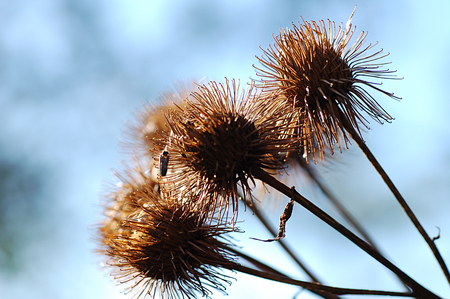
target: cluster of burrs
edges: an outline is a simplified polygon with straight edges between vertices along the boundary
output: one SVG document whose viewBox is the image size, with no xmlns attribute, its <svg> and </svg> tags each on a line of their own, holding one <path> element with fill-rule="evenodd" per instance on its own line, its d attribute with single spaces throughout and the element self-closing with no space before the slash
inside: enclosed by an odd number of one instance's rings
<svg viewBox="0 0 450 299">
<path fill-rule="evenodd" d="M 223 269 L 238 271 L 302 287 L 324 298 L 337 298 L 343 294 L 366 294 L 437 298 L 386 259 L 342 206 L 337 201 L 333 201 L 344 215 L 362 234 L 358 237 L 279 179 L 280 173 L 289 171 L 288 167 L 303 167 L 313 178 L 317 179 L 311 165 L 334 153 L 337 147 L 341 153 L 353 139 L 375 165 L 376 161 L 371 155 L 362 138 L 361 129 L 368 129 L 367 116 L 380 123 L 389 122 L 393 119 L 377 102 L 368 91 L 377 91 L 391 98 L 399 98 L 379 88 L 381 79 L 395 79 L 394 71 L 387 69 L 382 50 L 372 51 L 376 44 L 365 45 L 367 33 L 363 32 L 354 39 L 355 28 L 350 18 L 345 26 L 329 21 L 309 22 L 303 21 L 289 29 L 282 29 L 271 44 L 258 59 L 262 66 L 256 68 L 256 78 L 243 89 L 235 79 L 182 86 L 162 95 L 160 103 L 145 105 L 137 114 L 137 122 L 131 126 L 123 143 L 133 157 L 117 175 L 119 182 L 104 198 L 105 219 L 99 226 L 100 251 L 107 256 L 106 264 L 111 268 L 113 277 L 139 296 L 170 298 L 194 298 L 200 296 L 211 297 L 213 289 L 223 292 L 234 278 Z M 242 203 L 263 221 L 254 192 L 257 181 L 278 191 L 290 200 L 280 218 L 279 232 L 273 231 L 274 238 L 265 241 L 282 241 L 295 203 L 299 204 L 335 229 L 397 275 L 407 288 L 407 293 L 337 288 L 323 285 L 311 275 L 311 282 L 296 280 L 269 267 L 245 254 L 235 246 L 230 235 L 239 232 L 237 225 L 239 207 Z M 244 266 L 239 262 L 243 259 L 255 267 Z"/>
</svg>

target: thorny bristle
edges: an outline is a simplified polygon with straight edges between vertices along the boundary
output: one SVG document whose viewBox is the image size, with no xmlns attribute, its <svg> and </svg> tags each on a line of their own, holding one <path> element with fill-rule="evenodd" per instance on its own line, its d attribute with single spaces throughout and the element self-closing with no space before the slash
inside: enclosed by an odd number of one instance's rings
<svg viewBox="0 0 450 299">
<path fill-rule="evenodd" d="M 159 189 L 159 186 L 156 179 L 152 174 L 151 169 L 153 166 L 153 161 L 148 156 L 146 159 L 139 157 L 135 157 L 132 166 L 127 165 L 122 171 L 115 173 L 116 178 L 119 180 L 105 196 L 104 194 L 102 204 L 104 208 L 104 213 L 106 217 L 102 224 L 99 225 L 99 231 L 102 239 L 107 239 L 109 236 L 117 234 L 117 230 L 123 230 L 120 225 L 120 222 L 135 211 L 135 206 L 133 203 L 134 197 L 134 193 L 139 190 L 150 188 Z"/>
<path fill-rule="evenodd" d="M 367 34 L 363 32 L 359 35 L 354 44 L 348 48 L 351 39 L 355 31 L 351 24 L 352 14 L 345 28 L 341 25 L 336 29 L 335 23 L 330 21 L 308 22 L 304 21 L 297 26 L 293 25 L 293 29 L 280 30 L 280 34 L 274 37 L 276 43 L 264 52 L 265 57 L 256 57 L 266 69 L 255 68 L 260 79 L 261 85 L 268 92 L 278 91 L 282 94 L 281 100 L 291 107 L 290 117 L 295 120 L 299 128 L 296 132 L 304 152 L 313 153 L 317 150 L 322 158 L 326 147 L 330 147 L 330 152 L 334 153 L 334 146 L 337 142 L 340 149 L 347 146 L 348 138 L 344 122 L 348 122 L 355 132 L 361 136 L 359 124 L 363 124 L 368 129 L 368 123 L 360 111 L 363 111 L 379 123 L 393 120 L 363 87 L 370 87 L 392 98 L 400 99 L 376 86 L 379 85 L 362 78 L 389 79 L 396 78 L 392 71 L 383 67 L 387 64 L 378 61 L 387 56 L 380 50 L 372 54 L 366 53 L 377 44 L 363 47 Z"/>
<path fill-rule="evenodd" d="M 157 131 L 168 131 L 166 117 L 164 116 L 167 111 L 175 108 L 175 105 L 183 105 L 183 100 L 188 97 L 190 93 L 197 90 L 197 85 L 194 83 L 185 83 L 179 82 L 173 90 L 169 90 L 161 94 L 157 103 L 147 103 L 140 108 L 136 113 L 136 120 L 131 124 L 127 128 L 124 139 L 121 143 L 121 148 L 126 152 L 136 153 L 147 156 L 149 149 L 153 148 L 153 140 L 157 135 Z"/>
<path fill-rule="evenodd" d="M 171 133 L 164 136 L 156 145 L 155 155 L 165 149 L 169 152 L 170 158 L 168 175 L 164 178 L 166 191 L 179 192 L 182 196 L 187 193 L 195 193 L 197 201 L 193 203 L 197 210 L 216 213 L 218 208 L 220 213 L 227 214 L 230 206 L 233 212 L 233 220 L 237 209 L 238 191 L 241 187 L 243 196 L 251 199 L 252 179 L 252 169 L 259 168 L 271 171 L 282 170 L 287 151 L 294 148 L 292 140 L 286 135 L 287 122 L 283 120 L 283 106 L 277 106 L 276 94 L 269 94 L 263 99 L 252 84 L 246 92 L 239 90 L 239 83 L 226 80 L 225 84 L 210 83 L 199 87 L 198 92 L 193 93 L 185 108 L 180 108 L 169 113 L 167 117 Z"/>
<path fill-rule="evenodd" d="M 167 196 L 163 197 L 152 188 L 139 188 L 128 197 L 133 204 L 134 212 L 121 220 L 120 228 L 103 240 L 105 253 L 109 258 L 108 264 L 114 268 L 112 275 L 120 282 L 127 285 L 127 291 L 135 293 L 138 297 L 147 295 L 153 299 L 157 294 L 162 298 L 197 298 L 197 292 L 206 297 L 210 296 L 212 291 L 207 288 L 213 288 L 225 293 L 225 285 L 230 284 L 230 278 L 218 270 L 223 267 L 230 268 L 235 265 L 234 258 L 226 249 L 230 244 L 223 235 L 235 230 L 219 224 L 206 223 L 205 218 L 191 211 L 188 205 L 183 205 Z"/>
</svg>

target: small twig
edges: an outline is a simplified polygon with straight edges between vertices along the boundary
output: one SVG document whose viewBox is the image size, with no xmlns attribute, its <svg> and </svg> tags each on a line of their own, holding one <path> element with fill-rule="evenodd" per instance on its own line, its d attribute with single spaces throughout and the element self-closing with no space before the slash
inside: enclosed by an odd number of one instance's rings
<svg viewBox="0 0 450 299">
<path fill-rule="evenodd" d="M 294 200 L 292 198 L 288 204 L 287 204 L 283 213 L 280 217 L 279 231 L 277 236 L 276 237 L 272 239 L 268 239 L 264 240 L 251 237 L 249 238 L 256 240 L 266 242 L 270 242 L 277 241 L 285 237 L 286 227 L 285 229 L 286 223 L 290 218 L 292 214 L 294 204 Z M 293 190 L 296 188 L 292 187 L 294 188 Z"/>
<path fill-rule="evenodd" d="M 310 277 L 313 282 L 320 282 L 319 280 L 305 264 L 297 256 L 284 240 L 280 239 L 278 242 L 289 255 L 306 274 Z M 266 228 L 270 233 L 274 237 L 278 236 L 274 229 L 270 226 L 269 222 L 257 206 L 253 204 L 247 199 L 243 200 L 244 204 L 252 210 L 255 215 L 259 220 Z"/>
<path fill-rule="evenodd" d="M 433 237 L 432 241 L 434 242 L 435 241 L 439 239 L 440 237 L 440 228 L 436 226 L 437 230 L 438 228 L 438 233 L 436 237 Z"/>
</svg>

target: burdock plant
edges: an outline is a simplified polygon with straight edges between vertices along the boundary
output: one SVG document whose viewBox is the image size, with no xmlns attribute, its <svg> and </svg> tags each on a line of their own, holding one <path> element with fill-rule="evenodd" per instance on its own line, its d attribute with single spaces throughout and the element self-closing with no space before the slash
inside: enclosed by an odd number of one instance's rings
<svg viewBox="0 0 450 299">
<path fill-rule="evenodd" d="M 169 174 L 164 178 L 166 191 L 177 192 L 183 197 L 188 193 L 197 193 L 196 202 L 190 203 L 199 210 L 216 212 L 216 208 L 226 216 L 230 208 L 234 214 L 237 210 L 238 199 L 242 193 L 243 198 L 251 200 L 251 191 L 254 186 L 253 173 L 257 168 L 271 172 L 282 169 L 287 151 L 294 149 L 294 140 L 286 135 L 289 122 L 279 121 L 284 118 L 283 107 L 278 105 L 276 100 L 277 94 L 273 93 L 263 96 L 252 85 L 245 91 L 241 91 L 237 82 L 226 80 L 224 84 L 213 82 L 201 86 L 186 99 L 185 107 L 169 111 L 167 115 L 169 134 L 163 132 L 161 140 L 156 142 L 154 155 L 166 150 L 170 156 Z"/>
<path fill-rule="evenodd" d="M 398 99 L 393 93 L 386 92 L 377 86 L 373 79 L 395 78 L 394 71 L 385 68 L 386 63 L 381 60 L 388 55 L 379 50 L 373 53 L 368 52 L 377 44 L 364 45 L 368 33 L 361 32 L 354 43 L 350 44 L 356 28 L 351 25 L 351 16 L 346 27 L 340 26 L 336 29 L 336 24 L 330 21 L 308 22 L 304 21 L 291 29 L 281 29 L 279 35 L 274 36 L 275 43 L 266 50 L 263 57 L 257 57 L 264 68 L 255 67 L 266 91 L 281 91 L 283 101 L 291 107 L 292 118 L 300 124 L 298 131 L 299 139 L 303 141 L 306 152 L 318 150 L 322 158 L 324 149 L 328 147 L 333 154 L 335 143 L 341 148 L 347 146 L 348 138 L 346 131 L 350 129 L 361 136 L 360 123 L 368 129 L 368 123 L 361 112 L 361 110 L 380 123 L 393 119 L 377 102 L 365 88 L 368 87 L 391 97 Z"/>
<path fill-rule="evenodd" d="M 178 197 L 173 197 L 167 193 L 157 191 L 156 185 L 150 181 L 146 184 L 122 174 L 121 179 L 129 180 L 129 184 L 120 184 L 111 195 L 117 202 L 113 201 L 107 207 L 107 218 L 99 227 L 99 252 L 107 256 L 106 265 L 110 267 L 112 276 L 119 282 L 127 286 L 125 291 L 136 295 L 166 298 L 196 298 L 198 293 L 205 297 L 210 297 L 213 289 L 225 293 L 226 286 L 231 283 L 232 277 L 223 273 L 223 269 L 238 271 L 259 277 L 303 287 L 325 298 L 337 298 L 334 294 L 375 294 L 397 295 L 403 293 L 337 288 L 293 279 L 252 258 L 236 249 L 227 235 L 238 230 L 226 224 L 221 217 L 217 219 L 211 219 L 209 214 L 191 210 L 193 206 Z M 244 266 L 236 262 L 238 257 L 254 265 L 255 268 Z"/>
<path fill-rule="evenodd" d="M 304 145 L 304 153 L 314 152 L 317 148 L 322 158 L 324 149 L 328 146 L 333 154 L 335 143 L 341 149 L 342 142 L 347 145 L 349 135 L 358 145 L 381 176 L 434 254 L 450 284 L 450 273 L 439 251 L 403 197 L 365 143 L 361 134 L 360 123 L 368 129 L 368 123 L 360 111 L 364 112 L 379 123 L 393 120 L 365 88 L 373 89 L 393 98 L 400 99 L 378 87 L 381 83 L 367 80 L 386 79 L 395 79 L 394 71 L 384 68 L 387 63 L 380 60 L 388 55 L 379 50 L 373 53 L 369 52 L 376 44 L 364 46 L 367 33 L 362 32 L 353 44 L 349 45 L 355 30 L 351 23 L 353 12 L 344 28 L 342 24 L 336 29 L 335 23 L 330 21 L 304 22 L 297 27 L 293 24 L 293 29 L 281 30 L 279 35 L 275 37 L 275 45 L 264 52 L 266 58 L 258 58 L 265 69 L 256 68 L 261 81 L 268 92 L 282 92 L 281 100 L 292 107 L 291 116 L 301 125 L 297 130 L 299 141 Z"/>
<path fill-rule="evenodd" d="M 288 186 L 279 179 L 279 175 L 287 171 L 288 158 L 296 157 L 296 161 L 319 183 L 306 158 L 317 155 L 323 159 L 327 148 L 332 155 L 336 146 L 342 151 L 353 141 L 357 143 L 382 177 L 430 247 L 450 283 L 450 277 L 447 267 L 434 242 L 426 233 L 399 192 L 374 157 L 363 140 L 362 132 L 370 127 L 367 116 L 380 123 L 393 120 L 369 92 L 375 91 L 390 98 L 399 98 L 379 87 L 382 79 L 396 79 L 395 72 L 387 68 L 382 50 L 372 52 L 376 44 L 365 45 L 367 33 L 362 33 L 351 43 L 355 31 L 350 18 L 345 27 L 330 21 L 308 22 L 304 21 L 291 29 L 284 29 L 274 37 L 275 41 L 259 59 L 263 67 L 255 67 L 258 78 L 242 90 L 238 81 L 225 79 L 223 83 L 211 82 L 193 87 L 190 92 L 175 94 L 175 101 L 162 106 L 152 106 L 140 114 L 140 125 L 133 128 L 139 144 L 134 152 L 138 156 L 133 163 L 145 161 L 147 169 L 130 167 L 105 204 L 106 218 L 99 229 L 100 251 L 107 256 L 107 265 L 112 267 L 114 277 L 139 295 L 166 298 L 195 298 L 199 295 L 209 297 L 214 289 L 223 292 L 232 279 L 232 273 L 224 273 L 223 269 L 241 272 L 272 280 L 302 287 L 323 298 L 335 299 L 344 294 L 351 294 L 424 298 L 440 298 L 391 262 L 373 244 L 357 223 L 353 223 L 364 239 L 358 236 L 299 193 L 294 186 Z M 407 288 L 406 292 L 397 292 L 341 288 L 323 285 L 300 261 L 285 244 L 283 238 L 295 237 L 295 231 L 285 230 L 295 204 L 299 204 L 338 232 L 397 276 Z M 239 201 L 244 202 L 273 234 L 274 238 L 263 241 L 278 241 L 311 278 L 311 282 L 297 280 L 244 253 L 230 242 L 230 237 L 237 233 Z M 258 181 L 291 199 L 281 216 L 278 235 L 270 226 L 259 210 L 253 191 Z M 321 184 L 322 189 L 351 223 L 353 218 Z M 244 260 L 252 266 L 243 266 Z M 147 147 L 147 152 L 139 149 Z"/>
<path fill-rule="evenodd" d="M 167 121 L 165 115 L 169 110 L 175 108 L 175 105 L 179 105 L 183 106 L 183 100 L 192 92 L 197 90 L 197 84 L 193 82 L 188 83 L 178 82 L 174 88 L 167 90 L 160 95 L 157 102 L 145 103 L 135 114 L 135 119 L 133 122 L 126 126 L 124 139 L 121 143 L 121 147 L 124 152 L 133 156 L 146 156 L 148 150 L 154 147 L 153 141 L 158 135 L 158 131 L 163 131 L 168 129 L 166 126 Z"/>
<path fill-rule="evenodd" d="M 153 297 L 158 294 L 166 298 L 194 297 L 195 291 L 200 292 L 203 296 L 207 296 L 211 293 L 207 286 L 223 291 L 230 278 L 215 269 L 233 265 L 232 257 L 226 250 L 227 242 L 219 237 L 232 230 L 217 224 L 206 223 L 204 217 L 185 211 L 190 207 L 172 199 L 170 196 L 164 197 L 149 186 L 137 190 L 128 195 L 128 204 L 133 212 L 122 219 L 118 225 L 118 229 L 106 235 L 103 248 L 104 252 L 110 259 L 106 263 L 114 268 L 112 274 L 119 282 L 128 284 L 128 290 L 140 294 L 147 294 Z"/>
</svg>

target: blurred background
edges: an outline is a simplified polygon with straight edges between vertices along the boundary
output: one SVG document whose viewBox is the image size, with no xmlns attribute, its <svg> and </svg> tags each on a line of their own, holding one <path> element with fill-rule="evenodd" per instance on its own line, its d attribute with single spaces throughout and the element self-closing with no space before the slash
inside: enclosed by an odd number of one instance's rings
<svg viewBox="0 0 450 299">
<path fill-rule="evenodd" d="M 364 134 L 367 143 L 405 197 L 430 235 L 441 237 L 436 242 L 444 258 L 450 263 L 450 126 L 447 119 L 450 108 L 448 85 L 450 62 L 450 27 L 448 21 L 450 2 L 442 0 L 418 1 L 343 1 L 238 1 L 64 0 L 56 1 L 0 0 L 0 295 L 8 299 L 35 298 L 128 298 L 100 266 L 101 257 L 95 254 L 95 236 L 90 228 L 100 220 L 99 196 L 106 183 L 112 180 L 111 169 L 117 169 L 124 158 L 118 147 L 126 124 L 133 120 L 135 111 L 144 103 L 152 101 L 178 81 L 188 81 L 194 78 L 222 81 L 224 77 L 240 79 L 244 86 L 254 74 L 255 57 L 273 41 L 272 34 L 299 21 L 301 15 L 306 21 L 328 19 L 345 24 L 357 3 L 353 23 L 359 31 L 369 31 L 368 41 L 391 53 L 388 59 L 404 80 L 385 82 L 382 88 L 404 98 L 399 102 L 375 92 L 374 97 L 396 120 L 391 124 L 379 125 L 372 121 L 372 130 Z M 354 144 L 347 150 L 317 167 L 326 183 L 369 232 L 394 263 L 419 282 L 442 297 L 450 298 L 450 289 L 431 253 L 377 174 Z M 297 206 L 287 226 L 287 240 L 302 258 L 326 284 L 335 286 L 376 289 L 403 290 L 396 278 L 334 231 Z M 248 211 L 240 227 L 247 232 L 237 236 L 245 251 L 300 279 L 307 278 L 274 243 L 267 244 L 248 239 L 269 237 Z M 297 288 L 240 274 L 232 274 L 237 279 L 227 290 L 230 298 L 318 298 L 306 291 L 298 292 Z M 332 214 L 336 213 L 319 191 L 294 169 L 288 180 L 303 194 Z M 276 228 L 287 198 L 281 204 L 272 206 L 269 215 Z M 215 292 L 212 298 L 223 298 L 223 294 Z"/>
</svg>

